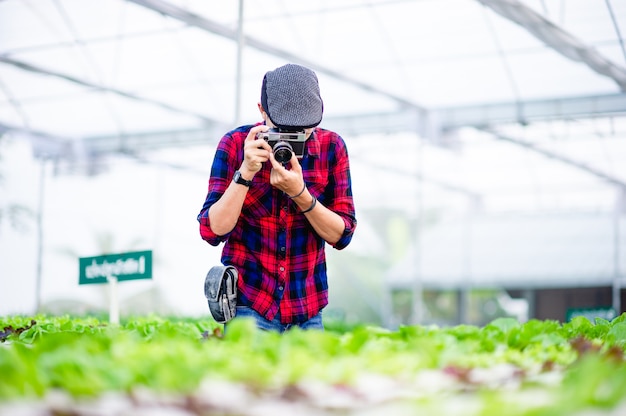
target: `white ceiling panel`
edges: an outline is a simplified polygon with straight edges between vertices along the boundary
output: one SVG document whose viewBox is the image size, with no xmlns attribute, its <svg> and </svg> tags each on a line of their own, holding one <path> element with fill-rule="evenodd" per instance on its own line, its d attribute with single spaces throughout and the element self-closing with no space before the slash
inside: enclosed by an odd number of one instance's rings
<svg viewBox="0 0 626 416">
<path fill-rule="evenodd" d="M 157 102 L 171 108 L 175 118 L 188 111 L 191 128 L 202 117 L 227 124 L 239 117 L 257 117 L 256 104 L 263 72 L 287 62 L 298 62 L 314 67 L 324 85 L 327 118 L 400 111 L 407 106 L 423 110 L 452 107 L 615 94 L 621 94 L 617 81 L 598 73 L 587 64 L 570 60 L 525 29 L 476 0 L 394 0 L 325 2 L 243 1 L 243 45 L 237 45 L 238 2 L 170 1 L 160 0 L 129 1 L 113 0 L 5 0 L 0 3 L 0 82 L 6 86 L 0 93 L 0 102 L 24 102 L 24 108 L 42 108 L 28 101 L 40 98 L 32 91 L 41 89 L 41 96 L 60 96 L 59 84 L 68 84 L 68 101 L 79 87 L 107 101 L 106 95 L 132 95 L 136 102 L 151 107 Z M 533 10 L 580 44 L 596 51 L 619 68 L 624 68 L 625 54 L 618 30 L 626 31 L 626 6 L 621 2 L 571 0 L 554 2 L 528 0 L 519 4 Z M 38 74 L 54 80 L 49 88 L 34 88 L 31 83 L 17 80 L 10 74 L 16 70 Z M 242 46 L 241 77 L 237 75 L 238 46 Z M 107 103 L 101 103 L 91 110 L 85 106 L 81 111 L 98 113 Z M 101 134 L 112 134 L 111 123 L 102 123 Z M 49 134 L 60 134 L 59 130 L 37 123 Z M 94 124 L 81 137 L 99 129 Z"/>
</svg>

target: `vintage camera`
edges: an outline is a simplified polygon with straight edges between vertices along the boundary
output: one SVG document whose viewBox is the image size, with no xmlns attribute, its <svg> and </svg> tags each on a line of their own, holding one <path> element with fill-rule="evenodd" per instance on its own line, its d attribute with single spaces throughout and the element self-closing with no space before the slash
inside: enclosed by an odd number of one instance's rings
<svg viewBox="0 0 626 416">
<path fill-rule="evenodd" d="M 264 139 L 272 147 L 275 159 L 280 163 L 285 164 L 290 160 L 294 153 L 298 158 L 302 158 L 304 154 L 306 135 L 304 131 L 288 131 L 281 129 L 273 128 L 266 132 L 261 132 L 257 134 L 257 138 Z"/>
</svg>

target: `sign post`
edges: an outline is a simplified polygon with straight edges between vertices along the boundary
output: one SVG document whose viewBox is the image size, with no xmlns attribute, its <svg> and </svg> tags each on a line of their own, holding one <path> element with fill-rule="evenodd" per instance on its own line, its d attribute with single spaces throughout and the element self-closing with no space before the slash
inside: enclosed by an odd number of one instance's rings
<svg viewBox="0 0 626 416">
<path fill-rule="evenodd" d="M 117 286 L 118 280 L 116 276 L 111 276 L 107 278 L 110 293 L 109 312 L 109 319 L 111 324 L 119 324 L 119 304 L 117 294 Z"/>
<path fill-rule="evenodd" d="M 119 324 L 119 305 L 117 293 L 117 285 L 118 281 L 145 279 L 152 279 L 152 251 L 139 251 L 137 252 L 131 252 L 90 257 L 79 258 L 79 285 L 108 283 L 110 291 L 109 320 L 113 324 Z"/>
</svg>

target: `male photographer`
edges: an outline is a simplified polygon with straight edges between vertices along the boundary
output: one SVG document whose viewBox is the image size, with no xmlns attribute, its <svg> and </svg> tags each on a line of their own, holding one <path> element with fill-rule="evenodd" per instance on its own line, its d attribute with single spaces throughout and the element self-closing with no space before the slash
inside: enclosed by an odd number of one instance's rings
<svg viewBox="0 0 626 416">
<path fill-rule="evenodd" d="M 225 242 L 221 260 L 223 265 L 234 266 L 238 273 L 236 317 L 252 317 L 260 329 L 282 332 L 295 325 L 304 329 L 323 329 L 321 310 L 329 303 L 325 251 L 326 242 L 339 251 L 349 244 L 357 224 L 352 194 L 349 161 L 346 145 L 337 133 L 317 127 L 322 120 L 323 106 L 316 73 L 300 65 L 287 64 L 265 74 L 262 85 L 261 101 L 257 104 L 264 122 L 239 127 L 227 133 L 220 141 L 213 161 L 206 200 L 198 216 L 201 237 L 213 246 Z M 304 143 L 295 142 L 290 160 L 284 163 L 277 162 L 271 141 L 264 139 L 270 132 L 286 139 L 301 137 Z"/>
</svg>

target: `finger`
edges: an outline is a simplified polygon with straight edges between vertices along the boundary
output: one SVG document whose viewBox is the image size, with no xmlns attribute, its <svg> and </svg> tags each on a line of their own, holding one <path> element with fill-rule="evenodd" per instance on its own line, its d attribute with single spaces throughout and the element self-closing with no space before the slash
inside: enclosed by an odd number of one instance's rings
<svg viewBox="0 0 626 416">
<path fill-rule="evenodd" d="M 270 153 L 272 153 L 272 148 L 266 141 L 262 139 L 258 139 L 256 143 L 253 144 L 256 148 L 263 149 Z"/>
<path fill-rule="evenodd" d="M 292 171 L 296 173 L 301 174 L 302 173 L 302 169 L 298 159 L 294 152 L 293 154 L 292 152 L 292 156 L 290 160 L 291 168 Z"/>
<path fill-rule="evenodd" d="M 269 126 L 261 125 L 263 126 L 258 126 L 253 129 L 257 131 L 253 136 L 251 141 L 248 145 L 271 152 L 272 148 L 267 141 L 259 137 L 258 138 L 259 133 L 269 130 Z M 250 136 L 246 137 L 246 141 L 247 141 Z"/>
<path fill-rule="evenodd" d="M 272 151 L 270 151 L 269 155 L 269 159 L 271 163 L 273 168 L 276 170 L 285 170 L 285 168 L 281 163 L 276 160 Z"/>
<path fill-rule="evenodd" d="M 270 152 L 264 149 L 252 146 L 247 149 L 244 160 L 252 166 L 258 167 L 261 164 L 269 160 Z"/>
<path fill-rule="evenodd" d="M 260 125 L 252 128 L 250 130 L 246 138 L 245 142 L 253 141 L 257 139 L 257 134 L 261 132 L 269 131 L 269 127 L 266 125 Z"/>
<path fill-rule="evenodd" d="M 267 154 L 273 150 L 266 141 L 262 139 L 256 139 L 254 135 L 250 136 L 249 134 L 246 139 L 244 146 L 244 150 L 251 155 L 262 155 L 266 161 L 268 159 Z"/>
</svg>

